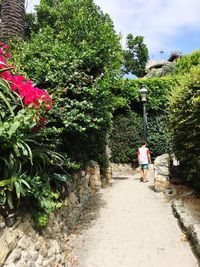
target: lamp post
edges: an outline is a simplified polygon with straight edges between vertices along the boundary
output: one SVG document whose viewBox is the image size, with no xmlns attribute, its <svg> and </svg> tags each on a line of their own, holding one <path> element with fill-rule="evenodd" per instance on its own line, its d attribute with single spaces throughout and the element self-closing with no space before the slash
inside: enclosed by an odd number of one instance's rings
<svg viewBox="0 0 200 267">
<path fill-rule="evenodd" d="M 146 107 L 147 97 L 146 99 L 148 92 L 148 91 L 143 84 L 142 86 L 139 92 L 140 92 L 141 96 L 141 100 L 143 105 L 143 116 L 144 132 L 144 140 L 146 143 L 147 139 L 147 118 Z"/>
</svg>

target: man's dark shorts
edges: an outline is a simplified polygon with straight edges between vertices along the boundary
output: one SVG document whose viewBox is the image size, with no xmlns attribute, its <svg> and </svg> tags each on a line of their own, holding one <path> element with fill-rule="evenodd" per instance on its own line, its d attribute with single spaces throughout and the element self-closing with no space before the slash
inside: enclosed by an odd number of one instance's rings
<svg viewBox="0 0 200 267">
<path fill-rule="evenodd" d="M 141 165 L 141 169 L 148 169 L 149 168 L 148 164 L 141 164 L 140 167 Z"/>
</svg>

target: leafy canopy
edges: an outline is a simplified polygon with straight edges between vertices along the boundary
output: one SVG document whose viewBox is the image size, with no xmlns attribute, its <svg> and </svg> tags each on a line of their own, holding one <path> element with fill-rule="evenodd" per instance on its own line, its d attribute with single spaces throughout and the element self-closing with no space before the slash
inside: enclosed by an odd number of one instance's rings
<svg viewBox="0 0 200 267">
<path fill-rule="evenodd" d="M 142 77 L 145 75 L 146 71 L 145 72 L 146 64 L 149 58 L 147 46 L 144 43 L 144 37 L 140 36 L 133 37 L 133 35 L 132 34 L 128 34 L 127 39 L 127 48 L 124 52 L 124 72 L 128 74 L 129 72 L 134 75 L 136 75 L 138 77 Z"/>
<path fill-rule="evenodd" d="M 29 23 L 33 31 L 29 39 L 19 49 L 18 57 L 19 67 L 34 80 L 38 87 L 44 88 L 50 93 L 53 98 L 54 106 L 50 113 L 51 117 L 50 128 L 53 124 L 56 128 L 62 129 L 61 137 L 64 143 L 59 146 L 72 152 L 77 150 L 82 156 L 87 150 L 87 148 L 71 142 L 73 138 L 77 140 L 82 140 L 82 144 L 88 144 L 87 140 L 99 140 L 99 132 L 104 140 L 110 127 L 112 112 L 115 106 L 115 99 L 110 89 L 121 74 L 121 68 L 123 57 L 118 35 L 114 31 L 112 22 L 108 15 L 103 13 L 98 6 L 96 6 L 92 0 L 82 1 L 84 0 L 52 1 L 42 0 L 37 8 L 37 11 L 34 23 Z M 93 159 L 95 159 L 94 153 L 99 156 L 105 146 L 105 141 L 101 140 L 100 143 L 93 141 L 91 145 Z M 65 144 L 67 139 L 67 144 L 71 143 L 71 147 Z M 99 150 L 95 149 L 99 143 Z"/>
</svg>

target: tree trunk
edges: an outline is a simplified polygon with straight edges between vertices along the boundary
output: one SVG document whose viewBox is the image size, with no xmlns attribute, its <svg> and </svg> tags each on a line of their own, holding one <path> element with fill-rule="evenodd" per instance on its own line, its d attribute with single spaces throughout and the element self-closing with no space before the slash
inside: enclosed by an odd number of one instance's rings
<svg viewBox="0 0 200 267">
<path fill-rule="evenodd" d="M 24 20 L 25 10 L 25 0 L 2 0 L 1 3 L 1 37 L 5 38 L 10 37 L 19 37 L 24 38 L 24 34 L 25 24 Z"/>
</svg>

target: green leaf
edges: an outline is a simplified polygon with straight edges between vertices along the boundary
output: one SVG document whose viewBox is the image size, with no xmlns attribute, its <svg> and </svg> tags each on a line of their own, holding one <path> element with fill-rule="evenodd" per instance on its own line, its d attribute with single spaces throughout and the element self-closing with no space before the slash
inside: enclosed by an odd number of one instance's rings
<svg viewBox="0 0 200 267">
<path fill-rule="evenodd" d="M 1 91 L 0 94 L 0 99 L 1 97 L 3 101 L 4 101 L 8 108 L 11 114 L 14 116 L 14 113 L 11 106 L 6 98 L 2 93 Z"/>
<path fill-rule="evenodd" d="M 66 182 L 71 180 L 71 176 L 69 175 L 60 174 L 56 173 L 54 173 L 50 175 L 50 177 L 57 180 L 62 182 Z"/>
<path fill-rule="evenodd" d="M 30 185 L 23 179 L 21 181 L 22 184 L 27 185 L 25 186 L 29 189 L 31 189 Z"/>
<path fill-rule="evenodd" d="M 8 132 L 9 137 L 10 139 L 12 135 L 15 134 L 21 125 L 19 121 L 14 121 L 10 128 Z"/>
<path fill-rule="evenodd" d="M 10 185 L 11 181 L 10 179 L 6 179 L 1 181 L 0 182 L 0 186 L 4 187 Z"/>
<path fill-rule="evenodd" d="M 10 70 L 14 69 L 14 67 L 9 67 L 1 69 L 0 68 L 0 73 Z"/>
<path fill-rule="evenodd" d="M 20 198 L 21 190 L 21 183 L 20 185 L 19 181 L 15 181 L 14 183 L 17 197 L 19 199 Z"/>
<path fill-rule="evenodd" d="M 10 209 L 14 209 L 13 203 L 12 192 L 7 192 L 7 201 Z"/>
</svg>

